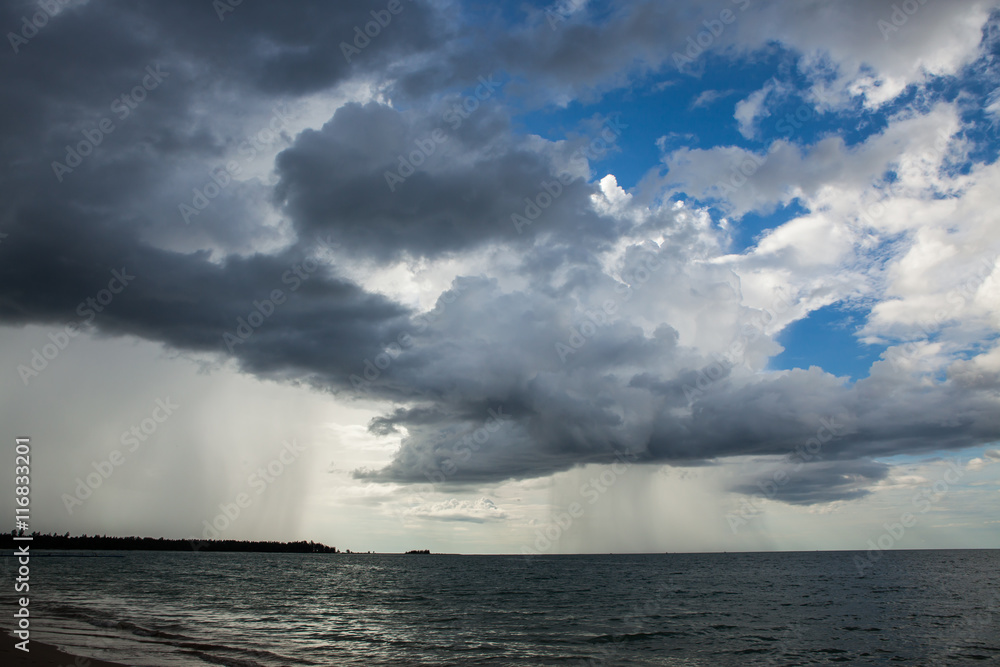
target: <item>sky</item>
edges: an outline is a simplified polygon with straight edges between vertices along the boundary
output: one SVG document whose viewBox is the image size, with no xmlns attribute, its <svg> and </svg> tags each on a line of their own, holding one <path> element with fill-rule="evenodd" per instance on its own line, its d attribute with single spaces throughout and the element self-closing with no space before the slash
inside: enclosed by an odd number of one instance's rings
<svg viewBox="0 0 1000 667">
<path fill-rule="evenodd" d="M 1000 164 L 1000 4 L 981 0 L 633 1 L 478 3 L 443 0 L 320 2 L 3 0 L 0 119 L 0 419 L 7 439 L 31 437 L 32 531 L 187 538 L 312 540 L 351 550 L 481 553 L 549 553 L 1000 547 Z M 14 498 L 13 475 L 0 479 L 1 497 Z"/>
</svg>

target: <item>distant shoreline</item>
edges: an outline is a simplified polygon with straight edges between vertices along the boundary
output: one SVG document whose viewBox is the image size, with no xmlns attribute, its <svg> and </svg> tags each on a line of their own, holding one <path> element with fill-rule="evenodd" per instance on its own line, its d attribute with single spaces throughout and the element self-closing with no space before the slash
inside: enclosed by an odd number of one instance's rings
<svg viewBox="0 0 1000 667">
<path fill-rule="evenodd" d="M 333 554 L 342 553 L 336 548 L 319 543 L 302 541 L 292 542 L 237 540 L 172 539 L 145 537 L 83 536 L 31 534 L 31 540 L 17 541 L 20 546 L 29 545 L 32 550 L 128 551 L 175 551 L 242 552 L 265 553 L 323 553 Z M 0 540 L 0 548 L 7 549 L 16 548 L 13 534 L 4 534 Z"/>
</svg>

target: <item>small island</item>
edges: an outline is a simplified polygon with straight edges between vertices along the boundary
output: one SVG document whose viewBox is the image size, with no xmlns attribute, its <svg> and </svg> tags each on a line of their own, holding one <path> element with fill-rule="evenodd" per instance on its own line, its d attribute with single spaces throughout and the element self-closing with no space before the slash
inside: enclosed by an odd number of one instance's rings
<svg viewBox="0 0 1000 667">
<path fill-rule="evenodd" d="M 419 554 L 430 555 L 430 550 L 426 549 L 424 550 L 414 550 L 406 551 L 405 554 Z"/>
</svg>

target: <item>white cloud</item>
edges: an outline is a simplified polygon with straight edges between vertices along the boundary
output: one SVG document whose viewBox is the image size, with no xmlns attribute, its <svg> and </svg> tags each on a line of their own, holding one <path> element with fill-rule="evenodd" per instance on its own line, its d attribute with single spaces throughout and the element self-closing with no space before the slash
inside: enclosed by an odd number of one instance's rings
<svg viewBox="0 0 1000 667">
<path fill-rule="evenodd" d="M 982 457 L 976 457 L 970 460 L 966 466 L 967 469 L 971 471 L 977 471 L 982 470 L 996 463 L 1000 462 L 1000 451 L 994 450 L 986 450 Z"/>
<path fill-rule="evenodd" d="M 690 108 L 694 109 L 711 106 L 714 102 L 732 95 L 737 91 L 731 90 L 706 90 L 700 93 L 691 103 Z"/>
<path fill-rule="evenodd" d="M 782 43 L 803 55 L 802 70 L 812 78 L 819 108 L 848 104 L 851 97 L 861 96 L 865 106 L 872 109 L 880 107 L 897 96 L 909 85 L 923 82 L 929 76 L 954 74 L 980 54 L 982 28 L 996 2 L 988 0 L 955 0 L 948 2 L 903 3 L 892 0 L 854 0 L 840 3 L 763 3 L 747 14 L 740 28 L 739 46 L 753 49 L 774 40 Z M 916 7 L 916 11 L 908 14 L 899 9 L 903 4 Z"/>
<path fill-rule="evenodd" d="M 424 503 L 415 507 L 407 509 L 402 512 L 403 516 L 408 517 L 442 521 L 453 521 L 479 523 L 502 521 L 507 518 L 507 513 L 495 505 L 490 499 L 484 497 L 474 501 L 457 499 L 453 498 L 446 501 L 433 503 Z"/>
<path fill-rule="evenodd" d="M 786 94 L 790 89 L 773 78 L 760 89 L 754 92 L 746 98 L 737 103 L 733 117 L 737 120 L 739 132 L 747 139 L 753 139 L 757 133 L 757 125 L 759 121 L 770 116 L 769 101 L 773 104 L 775 98 Z"/>
</svg>

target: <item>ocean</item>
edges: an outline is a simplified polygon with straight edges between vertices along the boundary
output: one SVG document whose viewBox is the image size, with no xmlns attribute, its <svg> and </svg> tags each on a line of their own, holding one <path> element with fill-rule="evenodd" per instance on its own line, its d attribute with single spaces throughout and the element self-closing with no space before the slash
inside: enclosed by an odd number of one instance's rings
<svg viewBox="0 0 1000 667">
<path fill-rule="evenodd" d="M 303 665 L 656 665 L 713 667 L 755 665 L 1000 665 L 1000 550 L 888 551 L 861 575 L 852 552 L 527 556 L 242 554 L 191 552 L 97 552 L 103 557 L 65 557 L 66 552 L 32 560 L 31 603 L 34 637 L 76 653 L 138 666 L 219 665 L 246 666 Z"/>
</svg>

